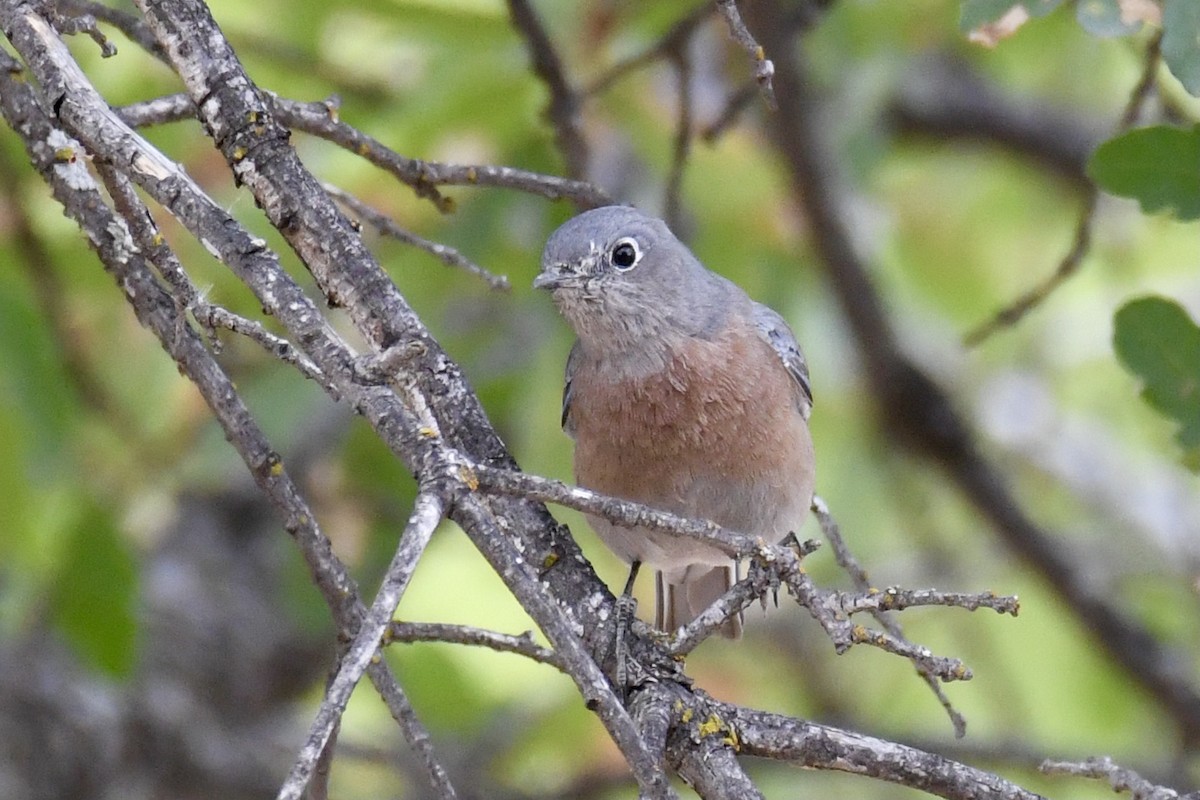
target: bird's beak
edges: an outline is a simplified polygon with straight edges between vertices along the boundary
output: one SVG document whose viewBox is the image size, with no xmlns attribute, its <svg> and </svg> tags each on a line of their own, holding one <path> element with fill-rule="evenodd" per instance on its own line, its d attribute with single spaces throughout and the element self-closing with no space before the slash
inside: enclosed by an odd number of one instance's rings
<svg viewBox="0 0 1200 800">
<path fill-rule="evenodd" d="M 533 281 L 533 288 L 542 290 L 553 291 L 580 277 L 580 273 L 571 264 L 552 264 L 545 267 Z"/>
</svg>

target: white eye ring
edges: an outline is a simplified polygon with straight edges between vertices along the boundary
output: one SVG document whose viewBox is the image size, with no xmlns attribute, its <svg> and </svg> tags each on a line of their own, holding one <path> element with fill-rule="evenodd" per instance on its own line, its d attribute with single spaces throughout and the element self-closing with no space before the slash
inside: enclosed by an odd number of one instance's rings
<svg viewBox="0 0 1200 800">
<path fill-rule="evenodd" d="M 609 253 L 609 260 L 613 267 L 620 271 L 627 271 L 635 267 L 640 261 L 642 257 L 642 252 L 635 239 L 628 237 L 623 237 L 615 243 Z"/>
</svg>

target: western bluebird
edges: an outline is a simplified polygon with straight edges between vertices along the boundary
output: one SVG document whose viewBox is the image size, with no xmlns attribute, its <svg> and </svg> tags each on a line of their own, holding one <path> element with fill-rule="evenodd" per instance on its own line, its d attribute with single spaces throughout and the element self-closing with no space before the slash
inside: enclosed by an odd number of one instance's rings
<svg viewBox="0 0 1200 800">
<path fill-rule="evenodd" d="M 588 211 L 568 221 L 548 238 L 535 288 L 549 289 L 559 310 L 578 335 L 567 362 L 562 409 L 562 428 L 575 440 L 574 471 L 579 486 L 693 518 L 702 518 L 773 543 L 801 526 L 810 507 L 814 483 L 814 454 L 807 422 L 812 404 L 807 364 L 787 324 L 776 312 L 750 299 L 737 285 L 705 268 L 662 222 L 629 207 L 609 206 Z M 651 564 L 657 571 L 656 627 L 667 632 L 694 619 L 733 584 L 733 561 L 714 546 L 641 528 L 624 528 L 589 514 L 588 520 L 602 540 L 626 562 Z M 740 634 L 740 619 L 730 618 L 721 632 L 732 639 Z"/>
</svg>

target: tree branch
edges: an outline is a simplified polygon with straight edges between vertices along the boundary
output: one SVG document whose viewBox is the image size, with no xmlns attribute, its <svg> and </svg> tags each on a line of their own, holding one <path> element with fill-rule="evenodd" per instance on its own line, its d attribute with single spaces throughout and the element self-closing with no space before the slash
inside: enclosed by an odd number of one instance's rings
<svg viewBox="0 0 1200 800">
<path fill-rule="evenodd" d="M 721 718 L 734 728 L 742 754 L 791 762 L 804 767 L 834 770 L 867 776 L 921 790 L 951 800 L 1040 800 L 1040 796 L 1024 789 L 996 775 L 918 749 L 833 727 L 716 702 Z"/>
<path fill-rule="evenodd" d="M 373 208 L 353 195 L 325 182 L 322 187 L 336 200 L 382 234 L 434 255 L 445 264 L 482 279 L 492 290 L 509 291 L 511 286 L 507 276 L 498 276 L 468 259 L 453 247 L 420 237 L 402 228 L 389 217 Z"/>
<path fill-rule="evenodd" d="M 392 620 L 384 634 L 384 644 L 424 642 L 437 642 L 486 647 L 501 652 L 513 653 L 562 670 L 561 662 L 553 651 L 536 644 L 530 632 L 516 636 L 467 626 L 442 623 L 424 623 Z"/>
<path fill-rule="evenodd" d="M 1200 800 L 1200 791 L 1184 795 L 1173 789 L 1154 784 L 1130 769 L 1122 767 L 1108 757 L 1088 758 L 1081 762 L 1070 762 L 1047 760 L 1040 765 L 1039 769 L 1042 773 L 1050 775 L 1069 775 L 1096 779 L 1107 780 L 1114 792 L 1129 792 L 1135 800 Z"/>
<path fill-rule="evenodd" d="M 334 553 L 306 503 L 229 380 L 195 333 L 182 321 L 180 308 L 159 286 L 137 248 L 152 247 L 159 237 L 144 206 L 123 177 L 103 164 L 99 165 L 115 198 L 132 213 L 123 218 L 112 214 L 81 162 L 61 162 L 59 151 L 74 144 L 44 114 L 28 83 L 18 78 L 19 67 L 3 55 L 0 67 L 0 102 L 6 121 L 23 139 L 34 164 L 71 217 L 83 228 L 105 267 L 115 277 L 142 324 L 153 331 L 167 351 L 201 393 L 257 483 L 283 516 L 286 528 L 299 545 L 315 581 L 342 630 L 354 630 L 363 612 L 354 582 Z M 416 749 L 427 749 L 428 735 L 410 713 L 411 708 L 385 665 L 377 664 L 369 672 Z M 8 7 L 0 9 L 3 25 L 18 40 L 30 34 L 30 17 L 10 16 Z M 434 784 L 445 783 L 445 775 L 431 772 Z"/>
<path fill-rule="evenodd" d="M 775 70 L 773 62 L 766 57 L 764 50 L 748 29 L 742 19 L 735 0 L 716 0 L 717 6 L 727 23 L 734 40 L 750 55 L 753 66 L 753 73 L 767 106 L 773 111 L 777 109 L 777 105 L 772 80 Z"/>
<path fill-rule="evenodd" d="M 510 15 L 514 26 L 524 39 L 530 52 L 534 72 L 546 85 L 551 95 L 546 115 L 554 127 L 556 144 L 565 161 L 566 175 L 578 181 L 587 178 L 589 156 L 587 144 L 580 125 L 581 96 L 569 83 L 560 58 L 535 11 L 528 0 L 508 0 Z"/>
<path fill-rule="evenodd" d="M 964 342 L 968 347 L 977 346 L 999 331 L 1016 325 L 1029 313 L 1040 305 L 1060 286 L 1078 271 L 1091 246 L 1091 238 L 1100 190 L 1089 179 L 1082 209 L 1077 222 L 1071 245 L 1051 275 L 995 314 L 992 319 L 981 324 L 965 335 Z M 1131 93 L 1116 129 L 1118 134 L 1135 123 L 1155 84 L 1159 70 L 1162 33 L 1161 28 L 1148 43 L 1141 76 Z"/>
<path fill-rule="evenodd" d="M 343 653 L 336 673 L 326 689 L 325 696 L 310 728 L 308 736 L 292 769 L 279 791 L 277 800 L 298 800 L 304 791 L 355 687 L 380 648 L 384 633 L 419 560 L 446 510 L 444 500 L 436 494 L 421 492 L 416 498 L 410 518 L 372 606 L 367 611 L 353 639 Z"/>
</svg>

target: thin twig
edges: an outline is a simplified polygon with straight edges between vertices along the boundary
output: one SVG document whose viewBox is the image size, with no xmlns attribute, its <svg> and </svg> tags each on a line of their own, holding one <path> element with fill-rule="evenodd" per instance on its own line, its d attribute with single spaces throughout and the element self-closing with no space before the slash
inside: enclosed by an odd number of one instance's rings
<svg viewBox="0 0 1200 800">
<path fill-rule="evenodd" d="M 313 361 L 286 339 L 268 331 L 262 323 L 236 314 L 223 307 L 197 300 L 190 307 L 193 315 L 201 325 L 210 328 L 222 328 L 246 337 L 280 360 L 293 366 L 302 374 L 327 390 L 336 400 L 339 396 L 336 388 Z"/>
<path fill-rule="evenodd" d="M 114 108 L 118 116 L 129 126 L 135 128 L 148 127 L 186 120 L 196 120 L 196 109 L 190 98 L 184 93 L 171 94 Z"/>
<path fill-rule="evenodd" d="M 1069 775 L 1096 779 L 1107 780 L 1114 792 L 1129 792 L 1135 800 L 1197 800 L 1200 796 L 1200 792 L 1193 792 L 1185 795 L 1173 789 L 1155 784 L 1142 777 L 1134 770 L 1122 767 L 1108 756 L 1089 758 L 1081 762 L 1068 762 L 1046 759 L 1039 767 L 1039 771 L 1048 775 Z"/>
<path fill-rule="evenodd" d="M 721 114 L 710 124 L 702 130 L 701 137 L 706 143 L 711 144 L 717 141 L 737 120 L 745 109 L 758 94 L 758 87 L 756 83 L 746 83 L 733 92 L 727 100 Z"/>
<path fill-rule="evenodd" d="M 437 191 L 437 186 L 481 186 L 512 189 L 554 200 L 567 199 L 584 209 L 611 204 L 612 198 L 602 190 L 588 182 L 532 172 L 507 166 L 450 164 L 405 157 L 340 119 L 334 101 L 303 102 L 269 94 L 279 122 L 289 128 L 326 140 L 360 156 L 414 189 L 418 197 L 428 198 L 441 210 L 448 213 L 454 209 L 453 200 Z M 136 128 L 163 124 L 196 118 L 195 106 L 186 94 L 174 94 L 119 107 L 114 110 L 126 124 Z"/>
<path fill-rule="evenodd" d="M 336 674 L 326 690 L 324 699 L 311 725 L 307 739 L 277 795 L 278 800 L 298 800 L 303 793 L 352 692 L 378 651 L 392 615 L 410 580 L 420 558 L 445 512 L 445 502 L 441 497 L 422 491 L 415 500 L 412 513 L 377 595 L 349 646 L 343 655 Z"/>
<path fill-rule="evenodd" d="M 676 658 L 685 655 L 722 627 L 726 621 L 735 614 L 742 612 L 755 602 L 765 597 L 767 592 L 778 588 L 780 583 L 777 570 L 766 568 L 758 558 L 750 562 L 746 577 L 738 581 L 720 598 L 694 619 L 673 633 L 667 644 L 668 651 Z M 801 560 L 819 548 L 820 543 L 810 540 L 799 545 L 796 552 Z"/>
<path fill-rule="evenodd" d="M 517 190 L 551 199 L 568 199 L 584 209 L 609 204 L 613 201 L 604 191 L 586 181 L 541 174 L 505 166 L 448 164 L 404 157 L 369 136 L 339 120 L 327 103 L 303 103 L 272 96 L 273 104 L 280 122 L 287 127 L 325 139 L 359 155 L 414 189 L 418 196 L 429 198 L 445 213 L 454 209 L 452 200 L 439 194 L 436 187 L 444 185 L 467 186 L 489 186 Z"/>
<path fill-rule="evenodd" d="M 898 587 L 888 587 L 882 590 L 869 588 L 865 593 L 851 593 L 836 591 L 829 594 L 827 602 L 842 613 L 849 615 L 865 612 L 900 611 L 910 607 L 931 606 L 955 607 L 970 611 L 984 608 L 1015 617 L 1019 611 L 1019 602 L 1016 596 L 1000 596 L 990 592 L 978 593 L 945 592 L 932 589 L 911 590 Z"/>
<path fill-rule="evenodd" d="M 87 34 L 100 48 L 102 57 L 109 58 L 117 54 L 116 46 L 98 29 L 96 16 L 89 12 L 93 10 L 92 3 L 87 6 L 76 5 L 68 10 L 53 4 L 45 4 L 43 12 L 56 30 L 65 35 Z M 97 3 L 96 10 L 101 10 Z"/>
<path fill-rule="evenodd" d="M 511 286 L 507 276 L 498 276 L 462 255 L 458 250 L 450 246 L 423 238 L 404 229 L 388 216 L 372 207 L 353 195 L 329 183 L 324 183 L 323 187 L 339 202 L 351 210 L 359 217 L 382 234 L 429 253 L 447 265 L 461 270 L 482 279 L 492 290 L 509 291 Z"/>
<path fill-rule="evenodd" d="M 701 540 L 724 551 L 732 558 L 744 558 L 758 553 L 765 543 L 705 520 L 689 519 L 633 502 L 610 497 L 578 487 L 569 486 L 559 481 L 510 470 L 496 468 L 474 463 L 470 468 L 480 491 L 517 496 L 559 505 L 603 517 L 615 524 L 627 527 L 640 527 Z"/>
<path fill-rule="evenodd" d="M 838 602 L 825 602 L 835 594 L 818 588 L 807 573 L 796 565 L 781 560 L 779 577 L 799 604 L 805 608 L 822 627 L 833 642 L 839 655 L 855 644 L 867 644 L 908 659 L 944 681 L 969 680 L 973 674 L 959 659 L 936 656 L 926 647 L 916 645 L 888 632 L 873 630 L 851 622 L 838 606 Z"/>
<path fill-rule="evenodd" d="M 57 0 L 61 9 L 67 13 L 89 15 L 120 30 L 123 34 L 159 60 L 166 61 L 165 52 L 149 31 L 142 20 L 134 15 L 91 0 Z"/>
<path fill-rule="evenodd" d="M 1100 189 L 1089 179 L 1070 247 L 1052 274 L 1042 282 L 1023 294 L 988 320 L 968 332 L 962 340 L 967 347 L 977 346 L 999 331 L 1015 326 L 1029 313 L 1040 305 L 1063 283 L 1077 273 L 1090 249 Z M 1141 77 L 1133 89 L 1113 134 L 1123 132 L 1135 124 L 1156 82 L 1161 54 L 1162 31 L 1160 29 L 1148 43 Z"/>
<path fill-rule="evenodd" d="M 692 141 L 693 92 L 692 87 L 693 72 L 688 47 L 688 41 L 684 40 L 670 56 L 675 69 L 678 86 L 678 104 L 676 128 L 672 150 L 672 159 L 665 190 L 664 215 L 669 226 L 678 231 L 682 226 L 681 192 Z"/>
<path fill-rule="evenodd" d="M 664 35 L 648 48 L 632 56 L 617 62 L 587 84 L 580 94 L 587 96 L 596 96 L 605 92 L 627 75 L 642 67 L 669 56 L 682 48 L 686 49 L 692 36 L 701 23 L 708 19 L 716 8 L 710 3 L 704 3 L 676 22 Z"/>
<path fill-rule="evenodd" d="M 561 663 L 554 651 L 539 645 L 534 641 L 532 633 L 528 631 L 520 635 L 507 634 L 458 624 L 399 621 L 392 621 L 384 633 L 384 645 L 395 643 L 436 642 L 485 647 L 501 652 L 513 653 L 562 670 Z"/>
<path fill-rule="evenodd" d="M 773 62 L 765 57 L 764 50 L 747 28 L 740 15 L 735 0 L 716 0 L 717 6 L 727 22 L 734 40 L 750 55 L 753 63 L 754 75 L 767 106 L 773 111 L 778 108 L 774 93 L 773 78 L 775 70 Z"/>
<path fill-rule="evenodd" d="M 867 574 L 853 555 L 840 532 L 840 528 L 822 498 L 814 496 L 812 507 L 826 540 L 830 542 L 837 563 L 848 575 L 858 590 L 869 594 L 873 591 Z M 957 739 L 966 735 L 967 722 L 964 716 L 954 707 L 937 678 L 919 663 L 913 662 L 919 675 L 933 693 L 951 721 Z M 897 638 L 903 638 L 903 632 L 899 623 L 881 608 L 872 612 L 873 616 L 888 633 Z M 1013 598 L 1014 616 L 1016 599 Z"/>
</svg>

